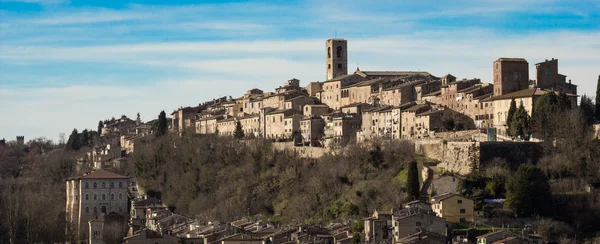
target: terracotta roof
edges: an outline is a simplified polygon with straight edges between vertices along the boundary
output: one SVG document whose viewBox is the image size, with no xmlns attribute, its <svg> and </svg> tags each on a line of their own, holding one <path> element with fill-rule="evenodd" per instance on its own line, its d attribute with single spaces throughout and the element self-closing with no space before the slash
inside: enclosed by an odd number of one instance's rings
<svg viewBox="0 0 600 244">
<path fill-rule="evenodd" d="M 422 71 L 358 71 L 368 76 L 406 76 L 418 74 L 426 76 L 432 75 L 428 72 Z"/>
<path fill-rule="evenodd" d="M 456 196 L 464 198 L 467 198 L 455 193 L 443 193 L 433 197 L 431 198 L 436 200 L 435 201 L 435 202 L 439 202 L 452 197 Z"/>
<path fill-rule="evenodd" d="M 498 59 L 495 61 L 510 62 L 528 62 L 523 58 L 502 58 L 502 57 Z"/>
<path fill-rule="evenodd" d="M 93 172 L 82 176 L 71 178 L 72 179 L 127 179 L 130 177 L 120 175 L 101 169 L 100 169 Z"/>
<path fill-rule="evenodd" d="M 431 105 L 427 104 L 416 104 L 412 106 L 404 110 L 404 111 L 409 112 L 416 112 L 416 111 Z"/>
<path fill-rule="evenodd" d="M 379 82 L 383 82 L 387 80 L 386 78 L 379 78 L 375 79 L 367 80 L 352 84 L 344 86 L 343 88 L 352 87 L 369 86 Z"/>
<path fill-rule="evenodd" d="M 422 95 L 422 97 L 435 96 L 439 95 L 441 94 L 441 90 L 439 90 L 428 94 Z"/>
<path fill-rule="evenodd" d="M 505 99 L 520 98 L 526 97 L 541 96 L 551 91 L 544 90 L 537 88 L 530 88 L 528 89 L 522 90 L 498 96 L 495 96 L 485 100 L 486 101 L 501 100 Z M 572 94 L 567 94 L 567 96 L 576 96 L 578 95 Z"/>
<path fill-rule="evenodd" d="M 267 113 L 267 115 L 277 114 L 279 113 L 283 113 L 291 111 L 295 111 L 292 109 L 278 109 L 280 110 L 275 110 L 271 112 Z"/>
</svg>

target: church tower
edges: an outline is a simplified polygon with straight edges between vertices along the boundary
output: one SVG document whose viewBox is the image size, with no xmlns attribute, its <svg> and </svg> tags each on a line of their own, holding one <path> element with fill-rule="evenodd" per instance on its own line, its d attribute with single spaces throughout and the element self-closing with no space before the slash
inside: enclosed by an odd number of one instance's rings
<svg viewBox="0 0 600 244">
<path fill-rule="evenodd" d="M 348 70 L 347 49 L 347 43 L 346 39 L 336 38 L 326 40 L 326 80 L 330 80 L 334 78 L 339 76 L 348 74 Z"/>
</svg>

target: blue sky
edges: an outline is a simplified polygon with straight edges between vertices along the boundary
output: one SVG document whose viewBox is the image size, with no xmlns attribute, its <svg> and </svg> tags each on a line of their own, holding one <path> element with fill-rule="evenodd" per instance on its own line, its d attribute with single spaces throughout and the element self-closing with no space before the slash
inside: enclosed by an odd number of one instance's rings
<svg viewBox="0 0 600 244">
<path fill-rule="evenodd" d="M 492 62 L 499 57 L 524 57 L 530 62 L 530 79 L 535 79 L 534 64 L 552 58 L 559 58 L 559 71 L 579 86 L 579 93 L 593 95 L 600 67 L 600 1 L 480 0 L 436 1 L 138 1 L 0 0 L 0 113 L 5 119 L 0 120 L 0 136 L 12 140 L 17 135 L 25 135 L 27 139 L 43 136 L 56 140 L 61 132 L 69 134 L 72 129 L 95 129 L 98 120 L 125 115 L 133 118 L 138 111 L 144 120 L 154 119 L 162 109 L 169 113 L 180 106 L 192 105 L 223 95 L 239 96 L 246 90 L 256 87 L 269 91 L 293 77 L 300 79 L 302 86 L 312 81 L 322 81 L 325 75 L 324 48 L 325 40 L 335 36 L 349 40 L 349 66 L 355 69 L 357 65 L 363 70 L 426 70 L 438 76 L 450 73 L 460 78 L 480 78 L 485 82 L 492 82 Z"/>
</svg>

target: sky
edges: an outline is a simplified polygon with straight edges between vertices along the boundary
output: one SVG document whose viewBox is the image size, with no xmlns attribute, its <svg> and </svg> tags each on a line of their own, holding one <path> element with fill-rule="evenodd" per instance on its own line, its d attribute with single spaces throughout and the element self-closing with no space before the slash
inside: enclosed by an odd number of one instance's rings
<svg viewBox="0 0 600 244">
<path fill-rule="evenodd" d="M 254 88 L 271 91 L 293 77 L 299 79 L 302 85 L 325 79 L 325 40 L 334 37 L 348 39 L 349 70 L 378 70 L 427 71 L 439 77 L 449 73 L 459 78 L 479 78 L 484 82 L 492 82 L 492 62 L 500 57 L 522 57 L 529 61 L 530 79 L 535 79 L 535 64 L 551 58 L 559 58 L 559 71 L 579 87 L 579 95 L 587 94 L 593 97 L 600 69 L 600 0 L 563 1 L 553 0 L 501 0 L 411 1 L 407 0 L 359 1 L 342 0 L 286 1 L 148 1 L 100 0 L 96 1 L 56 0 L 0 0 L 0 139 L 14 140 L 17 135 L 24 135 L 27 140 L 37 137 L 46 137 L 57 141 L 60 133 L 70 134 L 73 129 L 96 129 L 98 121 L 124 115 L 134 119 L 139 112 L 143 121 L 155 120 L 162 109 L 169 114 L 180 106 L 191 106 L 221 96 L 239 97 L 247 90 Z"/>
</svg>

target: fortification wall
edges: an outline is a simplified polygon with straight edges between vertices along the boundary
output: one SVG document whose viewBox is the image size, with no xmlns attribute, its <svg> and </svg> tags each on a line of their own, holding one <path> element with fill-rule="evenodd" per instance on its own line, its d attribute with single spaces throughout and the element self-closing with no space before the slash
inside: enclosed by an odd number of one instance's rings
<svg viewBox="0 0 600 244">
<path fill-rule="evenodd" d="M 427 141 L 415 141 L 415 151 L 428 157 L 440 161 L 440 162 L 437 166 L 440 170 L 456 172 L 460 174 L 467 174 L 471 172 L 472 168 L 478 167 L 480 158 L 480 142 L 446 142 L 437 140 L 429 140 Z"/>
<path fill-rule="evenodd" d="M 278 150 L 290 150 L 302 157 L 313 158 L 318 158 L 324 155 L 328 150 L 328 149 L 320 147 L 298 147 L 294 146 L 293 142 L 273 142 L 272 144 L 275 149 Z"/>
</svg>

